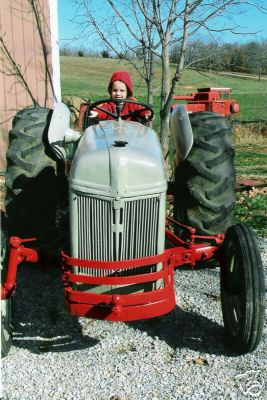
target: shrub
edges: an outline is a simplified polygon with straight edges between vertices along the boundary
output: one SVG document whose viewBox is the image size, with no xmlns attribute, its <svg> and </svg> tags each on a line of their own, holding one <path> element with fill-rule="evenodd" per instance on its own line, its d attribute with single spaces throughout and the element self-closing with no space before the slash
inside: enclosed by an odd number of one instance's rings
<svg viewBox="0 0 267 400">
<path fill-rule="evenodd" d="M 105 58 L 109 58 L 110 56 L 108 51 L 107 50 L 103 50 L 101 53 L 102 57 Z"/>
<path fill-rule="evenodd" d="M 252 124 L 238 124 L 234 125 L 233 131 L 233 135 L 234 141 L 235 146 L 241 146 L 262 145 L 267 144 L 267 136 L 264 136 L 262 132 L 263 126 L 264 125 L 258 124 L 254 124 L 250 123 Z"/>
</svg>

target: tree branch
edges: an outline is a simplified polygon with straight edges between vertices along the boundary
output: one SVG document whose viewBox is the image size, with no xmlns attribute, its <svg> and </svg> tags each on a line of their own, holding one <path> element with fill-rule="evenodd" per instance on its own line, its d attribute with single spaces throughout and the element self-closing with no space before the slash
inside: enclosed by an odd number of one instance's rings
<svg viewBox="0 0 267 400">
<path fill-rule="evenodd" d="M 45 42 L 41 25 L 40 16 L 41 15 L 40 6 L 36 0 L 28 0 L 33 12 L 41 44 L 42 48 L 42 52 L 45 68 L 45 105 L 48 98 L 48 89 L 47 78 L 49 81 L 53 96 L 55 95 L 54 91 L 53 82 L 49 68 L 48 61 L 48 52 L 47 47 Z M 39 5 L 39 10 L 38 8 Z"/>
<path fill-rule="evenodd" d="M 13 75 L 18 77 L 19 78 L 19 82 L 23 85 L 30 97 L 34 105 L 35 106 L 39 106 L 39 105 L 33 94 L 30 89 L 28 84 L 24 77 L 24 75 L 21 70 L 19 66 L 15 61 L 8 49 L 8 48 L 5 43 L 3 37 L 0 37 L 0 41 L 2 44 L 7 60 L 9 63 L 11 67 L 11 72 L 12 70 L 14 71 Z"/>
</svg>

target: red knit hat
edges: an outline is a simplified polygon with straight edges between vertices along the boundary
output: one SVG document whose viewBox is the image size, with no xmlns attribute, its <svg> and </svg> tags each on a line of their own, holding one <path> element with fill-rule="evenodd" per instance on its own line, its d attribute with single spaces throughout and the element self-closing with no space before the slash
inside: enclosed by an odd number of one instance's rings
<svg viewBox="0 0 267 400">
<path fill-rule="evenodd" d="M 112 75 L 109 83 L 108 90 L 108 91 L 111 96 L 111 92 L 112 84 L 116 81 L 122 81 L 126 86 L 128 91 L 128 95 L 129 97 L 133 96 L 133 87 L 131 79 L 129 73 L 125 71 L 115 71 Z"/>
</svg>

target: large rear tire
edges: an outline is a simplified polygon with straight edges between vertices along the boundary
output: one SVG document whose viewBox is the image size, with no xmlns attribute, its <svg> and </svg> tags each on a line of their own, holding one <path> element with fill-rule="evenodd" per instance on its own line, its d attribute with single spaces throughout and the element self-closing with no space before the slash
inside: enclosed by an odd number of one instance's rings
<svg viewBox="0 0 267 400">
<path fill-rule="evenodd" d="M 255 350 L 259 343 L 262 333 L 264 321 L 265 309 L 265 296 L 264 273 L 260 254 L 257 245 L 253 231 L 247 226 L 243 224 L 238 224 L 229 228 L 226 234 L 225 240 L 222 247 L 221 278 L 221 293 L 222 311 L 227 342 L 235 352 L 242 354 Z"/>
<path fill-rule="evenodd" d="M 10 144 L 7 153 L 7 160 L 6 183 L 7 190 L 6 197 L 6 208 L 8 216 L 9 226 L 9 235 L 16 235 L 24 237 L 30 236 L 45 237 L 55 225 L 57 202 L 57 187 L 56 170 L 57 166 L 48 144 L 47 137 L 47 132 L 49 124 L 51 118 L 52 110 L 35 107 L 19 111 L 13 121 L 13 125 L 9 135 Z"/>
<path fill-rule="evenodd" d="M 12 343 L 13 328 L 12 321 L 12 303 L 13 297 L 6 298 L 8 299 L 1 300 L 1 356 L 4 357 L 7 355 L 10 350 Z M 2 212 L 1 215 L 1 251 L 0 255 L 1 269 L 1 284 L 3 284 L 6 276 L 9 248 L 7 241 L 6 219 Z"/>
<path fill-rule="evenodd" d="M 232 143 L 232 135 L 230 123 L 227 119 L 218 114 L 210 112 L 198 112 L 189 114 L 192 127 L 194 138 L 193 146 L 188 156 L 176 169 L 175 175 L 174 212 L 174 217 L 177 221 L 196 228 L 198 234 L 209 235 L 221 232 L 224 233 L 228 227 L 234 224 L 234 212 L 235 194 L 234 185 L 235 181 L 234 160 L 234 151 Z"/>
</svg>

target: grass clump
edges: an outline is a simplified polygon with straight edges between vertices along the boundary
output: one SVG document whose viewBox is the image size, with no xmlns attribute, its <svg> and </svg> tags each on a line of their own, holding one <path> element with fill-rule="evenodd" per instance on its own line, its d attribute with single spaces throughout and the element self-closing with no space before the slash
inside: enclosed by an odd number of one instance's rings
<svg viewBox="0 0 267 400">
<path fill-rule="evenodd" d="M 265 150 L 266 150 L 267 142 L 267 136 L 266 136 L 261 133 L 264 132 L 267 127 L 263 124 L 259 123 L 255 124 L 251 123 L 253 124 L 235 124 L 233 128 L 233 135 L 234 143 L 235 147 L 240 148 L 238 147 L 261 146 L 265 146 Z"/>
<path fill-rule="evenodd" d="M 237 194 L 237 199 L 235 207 L 235 214 L 238 221 L 247 224 L 256 230 L 262 236 L 267 236 L 267 187 L 261 188 L 255 188 L 255 187 L 248 191 L 242 192 Z"/>
<path fill-rule="evenodd" d="M 235 166 L 237 178 L 241 180 L 250 179 L 257 179 L 267 182 L 267 137 L 262 134 L 264 127 L 259 124 L 253 124 L 249 125 L 235 125 L 233 129 L 233 139 L 236 152 L 235 161 Z"/>
</svg>

